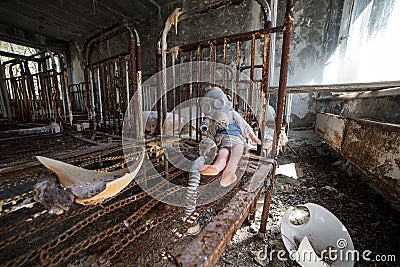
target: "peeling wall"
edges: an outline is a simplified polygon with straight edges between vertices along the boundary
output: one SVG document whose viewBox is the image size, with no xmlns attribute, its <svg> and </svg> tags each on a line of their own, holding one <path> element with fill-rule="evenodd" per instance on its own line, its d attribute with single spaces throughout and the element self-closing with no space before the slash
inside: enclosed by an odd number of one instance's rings
<svg viewBox="0 0 400 267">
<path fill-rule="evenodd" d="M 322 83 L 324 67 L 326 61 L 334 51 L 338 42 L 342 11 L 344 0 L 335 1 L 329 0 L 303 0 L 301 1 L 296 1 L 294 12 L 295 17 L 292 36 L 288 78 L 288 85 L 309 85 Z M 294 94 L 291 119 L 291 127 L 295 128 L 300 127 L 311 127 L 315 121 L 315 113 L 316 115 L 315 102 L 316 94 L 312 93 Z M 281 21 L 284 15 L 285 5 L 285 1 L 278 1 L 278 21 Z M 279 73 L 280 63 L 278 60 L 275 65 L 275 75 L 272 81 L 273 85 L 277 85 L 279 78 Z M 278 35 L 276 53 L 278 58 L 280 58 L 281 50 L 281 36 Z"/>
<path fill-rule="evenodd" d="M 81 46 L 78 41 L 74 41 L 69 43 L 69 52 L 67 58 L 67 64 L 69 76 L 69 81 L 67 82 L 71 85 L 74 84 L 78 84 L 84 82 L 84 74 L 82 64 L 82 51 L 83 42 L 79 42 L 82 43 Z"/>
<path fill-rule="evenodd" d="M 316 108 L 315 107 L 316 102 L 315 101 L 315 93 L 301 93 L 299 94 L 293 94 L 292 97 L 291 121 L 291 127 L 299 128 L 302 127 L 309 127 L 311 122 L 315 122 L 315 112 Z"/>
<path fill-rule="evenodd" d="M 294 13 L 295 17 L 291 42 L 291 54 L 289 68 L 288 85 L 301 85 L 318 84 L 322 82 L 323 74 L 323 68 L 326 61 L 335 48 L 338 40 L 343 4 L 343 0 L 336 1 L 328 0 L 302 0 L 295 3 Z M 284 15 L 286 1 L 279 1 L 278 12 L 278 21 L 281 21 Z M 277 56 L 281 54 L 281 36 L 278 36 Z M 280 69 L 280 62 L 276 62 L 275 68 Z M 276 84 L 279 78 L 275 76 L 273 82 Z M 280 72 L 275 71 L 276 75 Z"/>
</svg>

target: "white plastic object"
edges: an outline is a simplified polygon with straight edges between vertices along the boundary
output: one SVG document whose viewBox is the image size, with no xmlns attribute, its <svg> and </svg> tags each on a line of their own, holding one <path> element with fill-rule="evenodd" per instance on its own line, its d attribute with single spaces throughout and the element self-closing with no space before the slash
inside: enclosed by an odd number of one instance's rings
<svg viewBox="0 0 400 267">
<path fill-rule="evenodd" d="M 312 248 L 318 257 L 324 256 L 320 263 L 324 265 L 315 265 L 315 261 L 302 261 L 302 257 L 295 258 L 298 263 L 304 267 L 326 266 L 337 267 L 350 267 L 354 266 L 354 260 L 351 252 L 355 250 L 351 238 L 346 228 L 336 216 L 322 206 L 311 203 L 289 208 L 283 216 L 281 224 L 281 231 L 284 244 L 289 253 L 296 252 L 301 256 L 302 251 Z M 337 256 L 336 259 L 326 259 L 327 254 L 326 251 L 331 251 L 334 250 L 338 252 L 332 254 Z M 321 253 L 325 250 L 325 254 Z"/>
</svg>

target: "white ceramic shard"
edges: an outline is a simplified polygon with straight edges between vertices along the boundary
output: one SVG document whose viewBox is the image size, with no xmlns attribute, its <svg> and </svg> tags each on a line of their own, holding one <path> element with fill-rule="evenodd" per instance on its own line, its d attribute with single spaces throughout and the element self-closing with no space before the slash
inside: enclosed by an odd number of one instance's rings
<svg viewBox="0 0 400 267">
<path fill-rule="evenodd" d="M 286 211 L 282 219 L 281 226 L 282 239 L 286 248 L 290 253 L 298 251 L 300 249 L 308 249 L 312 248 L 319 257 L 323 254 L 325 260 L 322 266 L 341 267 L 350 267 L 354 266 L 354 259 L 345 255 L 350 255 L 354 248 L 351 238 L 346 228 L 336 216 L 320 205 L 309 203 L 296 207 L 292 207 Z M 322 254 L 323 251 L 329 251 L 336 250 L 338 252 L 333 254 L 338 256 L 335 260 L 326 259 L 327 253 Z M 314 262 L 310 261 L 297 262 L 302 266 L 307 267 L 315 267 Z M 306 241 L 303 240 L 307 237 Z"/>
<path fill-rule="evenodd" d="M 307 236 L 305 236 L 300 244 L 295 257 L 296 260 L 301 266 L 306 267 L 304 266 L 311 267 L 325 267 L 330 265 L 325 264 L 322 260 L 317 254 L 313 248 Z"/>
<path fill-rule="evenodd" d="M 133 172 L 127 173 L 121 177 L 115 179 L 117 172 L 99 172 L 82 168 L 60 161 L 41 156 L 37 156 L 37 159 L 46 167 L 51 170 L 56 174 L 61 185 L 70 189 L 72 193 L 76 196 L 75 202 L 83 205 L 99 203 L 105 199 L 116 195 L 130 183 L 136 176 L 143 162 L 145 153 L 143 152 L 140 156 L 139 162 Z"/>
</svg>

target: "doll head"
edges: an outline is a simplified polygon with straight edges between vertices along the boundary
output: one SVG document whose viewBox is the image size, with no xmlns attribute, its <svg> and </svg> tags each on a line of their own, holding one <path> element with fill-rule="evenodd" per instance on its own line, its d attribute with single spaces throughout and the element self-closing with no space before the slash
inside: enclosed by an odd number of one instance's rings
<svg viewBox="0 0 400 267">
<path fill-rule="evenodd" d="M 200 103 L 203 112 L 205 116 L 216 121 L 219 126 L 219 123 L 222 128 L 228 127 L 226 126 L 229 125 L 230 117 L 230 113 L 233 105 L 231 101 L 229 101 L 227 97 L 223 91 L 218 87 L 212 87 L 206 91 L 203 97 L 201 98 Z"/>
</svg>

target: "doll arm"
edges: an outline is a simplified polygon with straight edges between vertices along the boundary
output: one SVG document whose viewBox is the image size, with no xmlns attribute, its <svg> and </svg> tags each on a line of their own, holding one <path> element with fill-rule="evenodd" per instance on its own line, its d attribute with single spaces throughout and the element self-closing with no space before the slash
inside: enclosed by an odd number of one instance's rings
<svg viewBox="0 0 400 267">
<path fill-rule="evenodd" d="M 249 137 L 251 140 L 259 145 L 261 145 L 261 143 L 262 143 L 260 139 L 256 137 L 253 131 L 251 133 L 250 131 Z"/>
<path fill-rule="evenodd" d="M 248 136 L 251 140 L 259 145 L 261 144 L 261 140 L 256 137 L 253 130 L 249 124 L 244 120 L 240 114 L 235 111 L 233 111 L 234 118 L 238 127 L 239 127 L 242 132 L 242 133 L 244 136 Z"/>
</svg>

